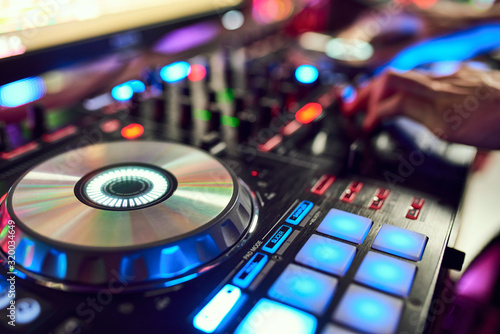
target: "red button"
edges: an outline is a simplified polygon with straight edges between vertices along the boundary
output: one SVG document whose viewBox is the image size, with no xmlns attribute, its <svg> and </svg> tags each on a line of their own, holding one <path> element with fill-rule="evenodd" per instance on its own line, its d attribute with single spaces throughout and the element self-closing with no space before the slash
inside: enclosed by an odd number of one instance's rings
<svg viewBox="0 0 500 334">
<path fill-rule="evenodd" d="M 415 220 L 418 218 L 420 210 L 419 209 L 411 208 L 407 211 L 406 218 L 410 219 Z"/>
<path fill-rule="evenodd" d="M 35 142 L 31 142 L 29 143 L 24 145 L 13 150 L 14 151 L 6 152 L 1 152 L 0 154 L 0 158 L 7 160 L 13 159 L 18 157 L 29 152 L 33 151 L 38 148 L 39 144 Z"/>
<path fill-rule="evenodd" d="M 266 143 L 258 145 L 258 150 L 262 152 L 270 152 L 274 149 L 279 145 L 281 144 L 283 140 L 282 136 L 278 134 L 268 140 Z"/>
<path fill-rule="evenodd" d="M 122 123 L 117 119 L 111 119 L 104 121 L 100 126 L 102 131 L 106 133 L 111 133 L 117 131 L 122 125 Z"/>
<path fill-rule="evenodd" d="M 370 204 L 369 208 L 373 210 L 380 210 L 382 207 L 384 202 L 385 201 L 377 197 L 374 197 L 371 203 Z"/>
<path fill-rule="evenodd" d="M 326 174 L 321 177 L 311 189 L 311 193 L 318 195 L 323 195 L 333 183 L 335 181 L 336 177 L 332 175 Z"/>
<path fill-rule="evenodd" d="M 352 181 L 348 186 L 348 187 L 351 191 L 356 193 L 360 192 L 363 187 L 363 183 L 358 181 Z"/>
<path fill-rule="evenodd" d="M 378 188 L 375 195 L 377 197 L 380 199 L 385 199 L 389 196 L 390 192 L 390 190 L 386 188 Z"/>
<path fill-rule="evenodd" d="M 283 136 L 289 136 L 291 135 L 300 129 L 303 125 L 299 122 L 294 120 L 295 121 L 292 121 L 280 129 L 281 132 Z"/>
<path fill-rule="evenodd" d="M 44 141 L 49 143 L 57 141 L 69 136 L 77 132 L 77 129 L 75 125 L 70 125 L 57 131 L 49 134 L 44 134 L 43 133 L 42 138 Z"/>
<path fill-rule="evenodd" d="M 351 191 L 351 189 L 346 189 L 346 190 L 341 196 L 341 201 L 348 203 L 352 203 L 354 200 L 356 196 L 356 192 Z"/>
<path fill-rule="evenodd" d="M 425 199 L 423 198 L 418 197 L 414 197 L 412 200 L 411 206 L 416 209 L 421 209 L 423 206 L 425 202 Z"/>
</svg>

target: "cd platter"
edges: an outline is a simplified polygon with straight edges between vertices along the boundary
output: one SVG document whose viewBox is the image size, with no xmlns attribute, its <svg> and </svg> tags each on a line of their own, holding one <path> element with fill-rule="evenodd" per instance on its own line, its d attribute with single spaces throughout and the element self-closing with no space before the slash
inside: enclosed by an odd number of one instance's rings
<svg viewBox="0 0 500 334">
<path fill-rule="evenodd" d="M 219 160 L 199 149 L 179 144 L 149 141 L 115 142 L 92 145 L 58 155 L 32 168 L 14 184 L 2 205 L 0 229 L 15 223 L 16 261 L 19 270 L 43 285 L 69 290 L 92 290 L 119 276 L 131 281 L 130 287 L 135 289 L 160 283 L 164 286 L 183 278 L 193 277 L 217 263 L 244 241 L 255 227 L 258 211 L 250 190 Z M 4 235 L 0 240 L 3 257 L 7 257 L 9 239 Z"/>
</svg>

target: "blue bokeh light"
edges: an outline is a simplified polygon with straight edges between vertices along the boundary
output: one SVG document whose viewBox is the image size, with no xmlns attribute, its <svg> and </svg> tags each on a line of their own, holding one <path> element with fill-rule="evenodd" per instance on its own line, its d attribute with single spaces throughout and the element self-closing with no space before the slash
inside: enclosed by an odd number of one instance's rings
<svg viewBox="0 0 500 334">
<path fill-rule="evenodd" d="M 408 295 L 412 285 L 416 270 L 416 266 L 410 263 L 384 255 L 373 252 L 368 252 L 356 274 L 355 279 L 357 281 L 377 289 L 404 297 Z"/>
<path fill-rule="evenodd" d="M 131 80 L 116 86 L 113 88 L 111 93 L 113 98 L 118 101 L 126 101 L 131 99 L 134 93 L 140 93 L 144 92 L 146 88 L 144 83 L 139 80 Z"/>
<path fill-rule="evenodd" d="M 453 33 L 440 37 L 427 40 L 405 49 L 395 56 L 388 65 L 391 68 L 405 71 L 410 70 L 420 65 L 444 61 L 463 61 L 493 50 L 500 46 L 500 24 L 486 24 L 474 27 L 466 30 Z"/>
<path fill-rule="evenodd" d="M 46 85 L 41 77 L 31 77 L 20 80 L 1 86 L 0 87 L 0 106 L 9 107 L 15 107 L 35 101 L 43 97 L 46 93 Z"/>
<path fill-rule="evenodd" d="M 305 84 L 309 84 L 314 82 L 318 79 L 319 75 L 319 72 L 317 68 L 311 65 L 300 65 L 296 70 L 295 72 L 295 76 L 298 81 Z"/>
<path fill-rule="evenodd" d="M 355 101 L 357 97 L 357 90 L 351 85 L 346 85 L 341 91 L 341 98 L 343 103 L 347 104 L 351 103 Z"/>
<path fill-rule="evenodd" d="M 343 276 L 350 266 L 356 253 L 356 247 L 334 240 L 317 235 L 312 235 L 296 256 L 295 260 L 298 262 L 326 272 L 337 275 Z"/>
<path fill-rule="evenodd" d="M 145 85 L 142 81 L 138 80 L 131 80 L 127 82 L 124 84 L 128 84 L 132 89 L 134 93 L 141 93 L 145 91 Z"/>
<path fill-rule="evenodd" d="M 131 99 L 133 95 L 134 92 L 131 86 L 126 84 L 121 84 L 117 86 L 116 86 L 112 89 L 111 94 L 114 99 L 118 101 L 126 101 Z"/>
<path fill-rule="evenodd" d="M 184 79 L 189 75 L 191 68 L 190 64 L 184 61 L 179 61 L 163 67 L 160 71 L 160 75 L 163 80 L 168 83 L 172 83 L 180 81 Z"/>
</svg>

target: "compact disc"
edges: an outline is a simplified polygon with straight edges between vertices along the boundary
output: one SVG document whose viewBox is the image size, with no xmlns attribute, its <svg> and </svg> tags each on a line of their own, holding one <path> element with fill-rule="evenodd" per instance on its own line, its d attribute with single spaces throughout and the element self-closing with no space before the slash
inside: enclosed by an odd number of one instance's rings
<svg viewBox="0 0 500 334">
<path fill-rule="evenodd" d="M 132 142 L 114 142 L 88 146 L 56 156 L 33 168 L 12 188 L 10 201 L 13 215 L 30 232 L 54 242 L 87 247 L 135 247 L 179 238 L 209 224 L 230 207 L 238 186 L 235 178 L 221 162 L 203 151 L 180 144 L 146 141 Z"/>
</svg>

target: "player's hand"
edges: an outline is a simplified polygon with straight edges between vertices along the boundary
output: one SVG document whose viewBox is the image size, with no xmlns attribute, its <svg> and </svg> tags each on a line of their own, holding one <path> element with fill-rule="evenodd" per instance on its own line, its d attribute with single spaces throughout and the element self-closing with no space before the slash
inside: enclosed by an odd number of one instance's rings
<svg viewBox="0 0 500 334">
<path fill-rule="evenodd" d="M 406 7 L 406 11 L 415 15 L 421 19 L 423 24 L 423 36 L 433 36 L 447 33 L 451 31 L 463 29 L 479 23 L 481 22 L 488 21 L 489 17 L 485 11 L 470 4 L 463 4 L 450 1 L 439 1 L 429 8 L 420 8 L 414 5 Z"/>
<path fill-rule="evenodd" d="M 356 99 L 350 103 L 343 103 L 343 113 L 348 116 L 352 115 L 360 111 L 366 111 L 366 116 L 363 123 L 363 129 L 370 131 L 384 118 L 401 115 L 409 117 L 427 126 L 434 134 L 443 139 L 490 149 L 500 149 L 500 71 L 486 71 L 474 69 L 465 66 L 452 75 L 437 77 L 415 71 L 400 73 L 387 71 L 372 80 L 368 85 L 358 90 Z"/>
</svg>

